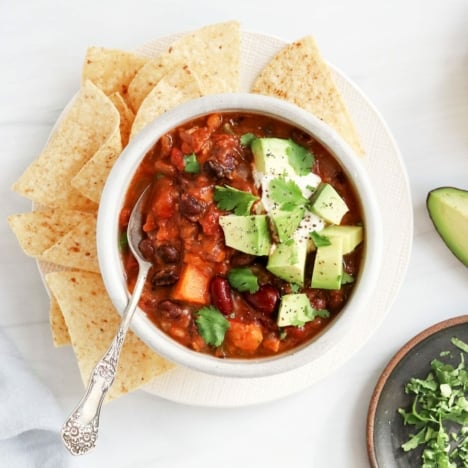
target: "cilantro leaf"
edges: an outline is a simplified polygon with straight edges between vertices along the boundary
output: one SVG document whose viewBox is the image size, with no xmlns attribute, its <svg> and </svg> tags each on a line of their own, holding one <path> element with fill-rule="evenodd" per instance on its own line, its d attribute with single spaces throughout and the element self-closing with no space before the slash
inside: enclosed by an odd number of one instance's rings
<svg viewBox="0 0 468 468">
<path fill-rule="evenodd" d="M 345 272 L 343 272 L 341 282 L 342 286 L 344 284 L 349 284 L 354 282 L 355 281 L 353 276 Z"/>
<path fill-rule="evenodd" d="M 241 292 L 247 291 L 251 293 L 254 293 L 259 290 L 258 278 L 253 273 L 250 268 L 244 267 L 230 269 L 228 276 L 228 280 L 231 286 Z"/>
<path fill-rule="evenodd" d="M 311 231 L 310 236 L 314 243 L 316 247 L 320 247 L 332 245 L 330 239 L 326 236 L 318 234 L 316 231 Z"/>
<path fill-rule="evenodd" d="M 294 171 L 299 175 L 306 175 L 310 172 L 315 160 L 314 155 L 305 148 L 303 146 L 299 145 L 292 140 L 289 140 L 289 144 L 287 148 L 286 153 L 288 157 L 289 164 L 293 167 Z"/>
<path fill-rule="evenodd" d="M 190 155 L 184 155 L 184 171 L 188 173 L 199 173 L 200 171 L 200 165 L 198 161 L 197 160 L 195 153 L 191 153 Z"/>
<path fill-rule="evenodd" d="M 287 180 L 283 177 L 271 179 L 269 187 L 271 198 L 274 202 L 278 204 L 279 208 L 284 211 L 292 211 L 296 208 L 304 206 L 308 201 L 303 195 L 299 186 L 292 180 Z"/>
<path fill-rule="evenodd" d="M 315 320 L 317 317 L 324 318 L 328 318 L 330 315 L 328 309 L 316 309 L 309 304 L 304 309 L 304 315 L 300 318 L 295 318 L 292 322 L 293 326 L 301 327 L 305 325 L 305 323 Z"/>
<path fill-rule="evenodd" d="M 231 324 L 215 306 L 206 306 L 198 310 L 196 320 L 195 320 L 199 333 L 208 345 L 219 346 L 224 340 L 225 334 Z"/>
<path fill-rule="evenodd" d="M 214 195 L 214 200 L 216 201 L 218 208 L 229 211 L 233 211 L 237 215 L 249 215 L 252 206 L 259 198 L 251 194 L 252 193 L 242 191 L 226 185 L 225 187 L 215 186 Z"/>
<path fill-rule="evenodd" d="M 240 138 L 240 142 L 242 146 L 246 147 L 250 146 L 253 140 L 257 138 L 253 133 L 245 133 L 247 134 L 243 134 Z"/>
</svg>

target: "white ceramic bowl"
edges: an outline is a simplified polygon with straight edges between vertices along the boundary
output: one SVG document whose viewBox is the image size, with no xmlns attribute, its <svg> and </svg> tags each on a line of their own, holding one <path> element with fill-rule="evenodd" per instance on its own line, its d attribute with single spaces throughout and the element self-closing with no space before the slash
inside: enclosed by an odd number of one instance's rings
<svg viewBox="0 0 468 468">
<path fill-rule="evenodd" d="M 362 308 L 373 307 L 368 301 L 376 284 L 382 253 L 382 233 L 381 220 L 375 196 L 359 158 L 333 130 L 311 114 L 285 101 L 254 94 L 224 94 L 208 96 L 182 104 L 159 117 L 142 130 L 124 150 L 110 173 L 103 192 L 99 209 L 97 227 L 97 243 L 99 263 L 105 285 L 112 301 L 119 312 L 123 311 L 128 301 L 129 296 L 118 246 L 118 218 L 131 180 L 142 159 L 160 137 L 172 129 L 197 117 L 217 111 L 242 111 L 269 115 L 298 127 L 322 143 L 340 163 L 354 185 L 362 206 L 365 226 L 365 246 L 359 276 L 353 292 L 347 303 L 330 325 L 320 335 L 301 347 L 275 357 L 252 359 L 222 359 L 196 352 L 181 345 L 156 327 L 141 309 L 137 309 L 132 322 L 132 329 L 137 335 L 159 354 L 176 363 L 209 374 L 233 377 L 256 377 L 276 374 L 297 368 L 323 356 L 339 345 L 340 340 L 351 328 L 349 323 L 360 318 Z"/>
</svg>

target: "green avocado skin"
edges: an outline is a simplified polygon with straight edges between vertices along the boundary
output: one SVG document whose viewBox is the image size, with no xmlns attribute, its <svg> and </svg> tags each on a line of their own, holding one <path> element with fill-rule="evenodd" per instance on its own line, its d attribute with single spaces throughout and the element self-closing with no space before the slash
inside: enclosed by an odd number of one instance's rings
<svg viewBox="0 0 468 468">
<path fill-rule="evenodd" d="M 439 187 L 429 192 L 426 200 L 426 204 L 429 215 L 437 231 L 453 254 L 466 266 L 468 266 L 468 190 L 465 190 L 453 187 Z"/>
</svg>

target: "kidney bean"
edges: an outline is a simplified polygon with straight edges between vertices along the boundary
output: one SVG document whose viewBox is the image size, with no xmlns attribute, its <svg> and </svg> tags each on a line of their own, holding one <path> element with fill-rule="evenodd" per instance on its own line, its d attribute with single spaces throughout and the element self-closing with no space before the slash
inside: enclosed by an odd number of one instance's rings
<svg viewBox="0 0 468 468">
<path fill-rule="evenodd" d="M 278 291 L 273 285 L 267 284 L 260 287 L 258 291 L 254 293 L 245 293 L 244 296 L 247 302 L 260 312 L 267 314 L 272 314 L 275 310 L 279 302 L 280 296 Z"/>
<path fill-rule="evenodd" d="M 231 293 L 231 289 L 229 283 L 227 279 L 219 276 L 213 278 L 210 284 L 210 290 L 212 303 L 225 315 L 231 314 L 233 310 L 233 303 Z"/>
</svg>

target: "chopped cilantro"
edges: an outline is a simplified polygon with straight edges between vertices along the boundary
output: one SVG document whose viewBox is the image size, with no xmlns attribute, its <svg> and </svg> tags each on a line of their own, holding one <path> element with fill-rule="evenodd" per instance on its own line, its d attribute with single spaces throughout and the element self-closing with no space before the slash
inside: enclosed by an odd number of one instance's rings
<svg viewBox="0 0 468 468">
<path fill-rule="evenodd" d="M 247 291 L 251 293 L 257 292 L 259 288 L 258 279 L 251 270 L 250 268 L 244 267 L 230 269 L 228 276 L 228 280 L 231 286 L 241 292 Z"/>
<path fill-rule="evenodd" d="M 253 140 L 257 138 L 253 133 L 245 133 L 247 134 L 243 134 L 240 138 L 240 142 L 242 146 L 246 147 L 250 146 Z"/>
<path fill-rule="evenodd" d="M 287 148 L 286 153 L 288 157 L 289 164 L 293 167 L 294 171 L 299 175 L 306 175 L 310 172 L 315 159 L 312 153 L 302 146 L 297 144 L 293 140 L 289 140 L 289 145 Z"/>
<path fill-rule="evenodd" d="M 195 153 L 191 153 L 190 155 L 184 155 L 184 171 L 188 173 L 199 173 L 200 171 L 200 165 L 198 161 L 197 160 Z"/>
<path fill-rule="evenodd" d="M 310 236 L 314 243 L 316 247 L 322 247 L 331 245 L 331 243 L 330 239 L 326 236 L 318 234 L 316 231 L 311 231 Z"/>
<path fill-rule="evenodd" d="M 121 233 L 119 240 L 119 246 L 122 251 L 128 248 L 128 242 L 127 231 L 126 233 L 125 231 Z"/>
<path fill-rule="evenodd" d="M 301 327 L 305 325 L 305 323 L 315 320 L 317 317 L 324 318 L 328 318 L 330 314 L 327 309 L 316 309 L 309 304 L 304 310 L 304 315 L 302 320 L 298 318 L 290 322 L 294 326 Z"/>
<path fill-rule="evenodd" d="M 278 204 L 279 208 L 284 211 L 293 211 L 295 208 L 302 207 L 307 204 L 308 200 L 304 197 L 300 188 L 293 180 L 287 180 L 283 177 L 279 177 L 271 180 L 269 186 L 271 197 L 274 202 Z"/>
<path fill-rule="evenodd" d="M 412 405 L 405 409 L 400 407 L 397 412 L 402 416 L 404 424 L 413 426 L 416 431 L 401 447 L 406 452 L 422 447 L 422 467 L 445 467 L 468 466 L 468 402 L 467 398 L 468 384 L 468 370 L 465 365 L 464 353 L 468 352 L 468 344 L 457 338 L 452 338 L 451 343 L 461 350 L 459 363 L 456 367 L 438 359 L 434 359 L 431 363 L 431 372 L 424 378 L 411 378 L 405 386 L 405 392 L 413 397 Z M 452 354 L 448 352 L 441 352 L 440 357 Z"/>
<path fill-rule="evenodd" d="M 294 293 L 298 293 L 300 291 L 301 287 L 301 285 L 294 283 L 290 283 L 291 292 Z"/>
<path fill-rule="evenodd" d="M 345 272 L 343 272 L 341 279 L 341 284 L 349 284 L 354 282 L 355 281 L 353 276 Z"/>
<path fill-rule="evenodd" d="M 252 206 L 259 198 L 251 194 L 252 193 L 242 191 L 226 185 L 225 187 L 215 186 L 214 195 L 214 199 L 217 203 L 217 206 L 221 209 L 229 211 L 233 211 L 237 215 L 249 215 Z"/>
<path fill-rule="evenodd" d="M 212 306 L 207 306 L 198 310 L 196 320 L 195 320 L 199 333 L 208 345 L 219 346 L 224 340 L 225 334 L 230 325 L 230 323 L 216 307 Z"/>
</svg>

